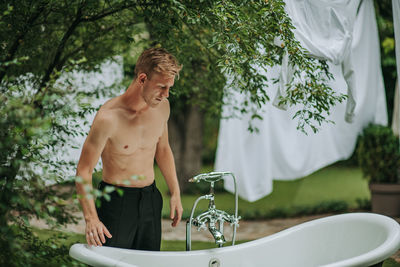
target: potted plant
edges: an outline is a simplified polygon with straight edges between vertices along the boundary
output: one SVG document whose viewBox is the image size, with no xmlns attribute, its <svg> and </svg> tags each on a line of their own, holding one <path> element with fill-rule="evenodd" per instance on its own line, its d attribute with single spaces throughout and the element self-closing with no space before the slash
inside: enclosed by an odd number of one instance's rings
<svg viewBox="0 0 400 267">
<path fill-rule="evenodd" d="M 372 212 L 378 213 L 390 216 L 396 217 L 400 216 L 400 185 L 399 181 L 400 153 L 399 138 L 395 136 L 391 128 L 380 125 L 369 124 L 363 131 L 359 139 L 357 154 L 359 165 L 364 175 L 368 180 L 371 193 L 371 200 Z"/>
</svg>

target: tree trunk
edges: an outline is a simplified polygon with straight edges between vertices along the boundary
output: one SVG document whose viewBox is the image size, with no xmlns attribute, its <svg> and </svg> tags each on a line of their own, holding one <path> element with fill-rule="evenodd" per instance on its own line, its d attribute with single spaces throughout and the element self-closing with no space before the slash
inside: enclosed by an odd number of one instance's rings
<svg viewBox="0 0 400 267">
<path fill-rule="evenodd" d="M 199 173 L 201 169 L 202 163 L 203 116 L 200 110 L 197 106 L 188 105 L 185 109 L 186 111 L 177 115 L 171 115 L 169 122 L 169 139 L 172 150 L 174 154 L 175 161 L 179 184 L 182 193 L 185 193 L 188 186 L 188 179 Z"/>
</svg>

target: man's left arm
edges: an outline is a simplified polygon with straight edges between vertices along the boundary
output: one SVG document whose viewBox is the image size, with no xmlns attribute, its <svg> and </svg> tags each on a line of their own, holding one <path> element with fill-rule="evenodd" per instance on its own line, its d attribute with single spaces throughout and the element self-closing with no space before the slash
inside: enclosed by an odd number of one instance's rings
<svg viewBox="0 0 400 267">
<path fill-rule="evenodd" d="M 170 203 L 170 218 L 173 220 L 171 225 L 174 227 L 178 225 L 181 219 L 183 210 L 181 202 L 179 185 L 177 177 L 173 154 L 169 144 L 168 137 L 168 127 L 166 122 L 165 127 L 163 133 L 158 142 L 156 152 L 155 158 L 158 165 L 165 179 L 171 194 Z"/>
</svg>

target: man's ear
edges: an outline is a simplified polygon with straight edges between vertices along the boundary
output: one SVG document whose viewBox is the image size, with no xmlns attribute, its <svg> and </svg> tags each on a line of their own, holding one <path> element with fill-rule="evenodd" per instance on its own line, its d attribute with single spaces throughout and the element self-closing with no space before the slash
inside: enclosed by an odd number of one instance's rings
<svg viewBox="0 0 400 267">
<path fill-rule="evenodd" d="M 143 83 L 142 84 L 146 81 L 147 77 L 148 76 L 144 73 L 140 73 L 138 76 L 139 83 Z"/>
</svg>

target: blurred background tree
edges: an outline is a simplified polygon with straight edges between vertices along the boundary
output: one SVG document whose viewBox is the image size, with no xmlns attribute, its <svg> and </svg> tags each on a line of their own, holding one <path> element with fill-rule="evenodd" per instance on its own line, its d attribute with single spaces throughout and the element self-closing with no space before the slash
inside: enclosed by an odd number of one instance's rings
<svg viewBox="0 0 400 267">
<path fill-rule="evenodd" d="M 394 94 L 397 76 L 396 63 L 395 51 L 394 28 L 393 23 L 392 0 L 383 0 L 381 1 L 375 1 L 375 8 L 380 41 L 381 45 L 381 63 L 383 76 L 384 80 L 387 104 L 389 124 L 392 120 L 393 114 Z"/>
<path fill-rule="evenodd" d="M 135 58 L 142 49 L 151 46 L 162 46 L 175 54 L 184 67 L 170 97 L 172 112 L 170 124 L 171 142 L 176 158 L 181 187 L 185 191 L 187 178 L 199 171 L 202 161 L 202 146 L 205 121 L 217 126 L 223 104 L 229 106 L 238 115 L 251 112 L 253 119 L 262 119 L 258 112 L 261 106 L 269 100 L 265 85 L 267 79 L 259 73 L 258 68 L 279 64 L 284 53 L 289 53 L 290 60 L 300 70 L 294 75 L 304 75 L 303 83 L 289 83 L 288 95 L 280 101 L 297 107 L 298 130 L 315 131 L 326 121 L 326 115 L 335 103 L 344 99 L 344 95 L 337 95 L 323 82 L 331 76 L 324 62 L 311 59 L 294 38 L 291 30 L 293 26 L 284 11 L 284 5 L 281 0 L 269 1 L 182 1 L 76 0 L 70 1 L 52 0 L 22 1 L 4 1 L 0 3 L 0 222 L 0 266 L 30 266 L 32 257 L 46 257 L 52 253 L 52 245 L 41 249 L 33 244 L 26 251 L 16 229 L 24 229 L 25 236 L 29 235 L 29 229 L 24 227 L 31 216 L 44 219 L 55 226 L 76 221 L 65 204 L 73 192 L 61 192 L 56 185 L 65 180 L 65 169 L 74 169 L 74 163 L 53 156 L 70 145 L 67 136 L 84 135 L 79 125 L 85 113 L 95 111 L 88 101 L 89 97 L 114 96 L 122 87 L 100 87 L 93 91 L 76 88 L 67 73 L 77 71 L 82 72 L 97 70 L 100 63 L 117 55 L 125 55 L 126 82 L 131 82 Z M 245 95 L 247 99 L 242 103 L 234 103 L 231 98 L 232 90 Z M 280 47 L 272 43 L 277 36 L 283 41 Z M 248 129 L 255 130 L 250 121 Z M 205 134 L 216 136 L 215 132 Z"/>
</svg>

